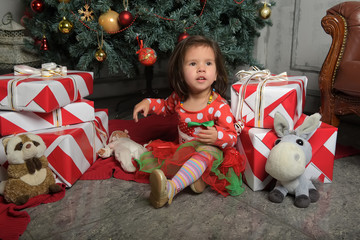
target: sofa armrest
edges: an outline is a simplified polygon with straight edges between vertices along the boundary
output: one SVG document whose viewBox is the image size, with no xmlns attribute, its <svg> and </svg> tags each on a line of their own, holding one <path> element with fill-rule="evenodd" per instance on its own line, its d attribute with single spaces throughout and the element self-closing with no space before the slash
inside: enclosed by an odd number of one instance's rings
<svg viewBox="0 0 360 240">
<path fill-rule="evenodd" d="M 325 60 L 322 66 L 319 77 L 319 84 L 321 92 L 325 91 L 330 93 L 334 82 L 335 75 L 340 63 L 345 46 L 347 33 L 346 26 L 346 21 L 343 16 L 337 15 L 327 15 L 322 18 L 321 24 L 325 32 L 332 37 L 332 42 L 329 51 Z"/>
</svg>

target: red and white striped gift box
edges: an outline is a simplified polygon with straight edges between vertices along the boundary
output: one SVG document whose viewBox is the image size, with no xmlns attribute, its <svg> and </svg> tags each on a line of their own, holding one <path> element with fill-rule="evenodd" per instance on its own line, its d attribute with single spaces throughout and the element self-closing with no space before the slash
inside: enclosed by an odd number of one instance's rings
<svg viewBox="0 0 360 240">
<path fill-rule="evenodd" d="M 103 141 L 98 138 L 97 130 L 108 133 L 108 127 L 106 123 L 108 122 L 107 115 L 102 113 L 97 115 L 95 112 L 97 117 L 95 121 L 82 123 L 66 126 L 43 130 L 34 131 L 32 132 L 42 137 L 47 147 L 44 155 L 46 156 L 49 162 L 49 166 L 55 174 L 58 180 L 66 184 L 67 187 L 71 187 L 83 174 L 96 160 L 96 153 L 102 146 Z M 3 146 L 0 146 L 0 181 L 5 180 L 6 176 L 7 161 Z M 98 127 L 94 127 L 97 123 Z"/>
<path fill-rule="evenodd" d="M 0 110 L 17 110 L 37 112 L 50 112 L 56 109 L 64 106 L 70 103 L 85 97 L 93 93 L 93 72 L 75 71 L 68 71 L 67 76 L 55 77 L 42 77 L 39 75 L 20 75 L 8 74 L 0 76 Z"/>
<path fill-rule="evenodd" d="M 265 166 L 268 155 L 273 146 L 275 141 L 278 137 L 273 129 L 269 129 L 245 127 L 242 131 L 238 139 L 237 146 L 238 151 L 246 156 L 246 166 L 244 174 L 244 180 L 249 187 L 254 191 L 266 189 L 271 185 L 273 179 L 265 170 Z M 311 162 L 307 165 L 305 173 L 308 177 L 318 179 L 325 183 L 331 183 L 333 179 L 333 168 L 337 135 L 337 128 L 322 122 L 320 126 L 313 134 L 310 138 L 309 141 L 312 147 L 312 154 L 313 154 Z M 296 124 L 295 129 L 300 126 L 307 116 L 303 114 Z"/>
<path fill-rule="evenodd" d="M 94 102 L 89 100 L 81 99 L 77 101 L 64 106 L 65 107 L 60 108 L 48 113 L 42 113 L 22 111 L 21 112 L 9 111 L 0 111 L 0 136 L 4 136 L 14 134 L 33 131 L 37 130 L 69 125 L 84 122 L 91 121 L 95 120 Z"/>
<path fill-rule="evenodd" d="M 96 135 L 97 135 L 95 143 L 96 149 L 96 151 L 103 147 L 108 143 L 109 133 L 109 128 L 108 109 L 95 109 L 95 118 L 94 122 L 96 131 Z"/>
<path fill-rule="evenodd" d="M 245 82 L 239 81 L 233 84 L 231 90 L 231 109 L 236 119 L 243 122 L 246 127 L 273 128 L 273 118 L 276 112 L 279 112 L 286 117 L 291 127 L 293 127 L 300 117 L 303 111 L 305 104 L 306 90 L 308 78 L 304 76 L 287 76 L 287 80 L 281 79 L 282 80 L 271 79 L 273 80 L 264 81 L 257 79 L 252 79 L 245 84 Z"/>
</svg>

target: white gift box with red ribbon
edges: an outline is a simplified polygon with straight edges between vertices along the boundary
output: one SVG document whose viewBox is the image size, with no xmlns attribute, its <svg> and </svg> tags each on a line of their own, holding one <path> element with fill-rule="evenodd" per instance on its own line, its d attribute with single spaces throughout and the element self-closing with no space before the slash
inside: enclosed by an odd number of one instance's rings
<svg viewBox="0 0 360 240">
<path fill-rule="evenodd" d="M 39 74 L 29 75 L 20 75 L 8 74 L 0 76 L 0 110 L 10 110 L 40 112 L 49 112 L 85 97 L 93 93 L 93 72 L 77 71 L 68 71 L 66 76 L 61 76 L 43 77 Z"/>
<path fill-rule="evenodd" d="M 246 165 L 244 173 L 244 180 L 249 187 L 254 191 L 268 189 L 273 183 L 273 179 L 265 170 L 266 161 L 270 151 L 274 145 L 275 141 L 278 137 L 273 129 L 269 129 L 250 127 L 245 127 L 242 131 L 238 139 L 237 146 L 238 151 L 246 157 Z M 312 135 L 309 140 L 312 147 L 312 159 L 306 168 L 305 173 L 309 178 L 318 179 L 322 182 L 327 183 L 331 183 L 333 179 L 333 168 L 337 135 L 337 128 L 322 122 L 320 126 Z M 296 124 L 295 129 L 304 121 L 307 116 L 303 114 Z"/>
<path fill-rule="evenodd" d="M 107 137 L 108 133 L 108 125 L 107 127 L 108 117 L 103 110 L 101 114 L 96 113 L 95 121 L 88 122 L 71 125 L 43 130 L 34 131 L 32 132 L 42 137 L 47 147 L 44 155 L 46 156 L 49 162 L 49 166 L 55 174 L 58 181 L 65 183 L 67 187 L 71 187 L 83 174 L 96 160 L 96 152 L 105 145 L 102 144 L 108 139 L 98 139 L 98 135 L 97 132 L 104 132 Z M 8 164 L 6 158 L 3 146 L 0 146 L 0 181 L 6 179 L 6 169 Z"/>
<path fill-rule="evenodd" d="M 291 127 L 293 127 L 300 117 L 303 111 L 305 104 L 306 90 L 308 79 L 304 76 L 289 76 L 284 73 L 277 75 L 273 75 L 267 70 L 260 71 L 241 71 L 237 73 L 239 81 L 233 84 L 231 88 L 231 109 L 236 119 L 241 126 L 265 128 L 273 128 L 274 113 L 279 112 L 286 117 Z"/>
<path fill-rule="evenodd" d="M 28 132 L 37 130 L 50 128 L 69 125 L 84 122 L 91 121 L 95 120 L 94 102 L 89 100 L 81 99 L 77 101 L 64 106 L 65 107 L 60 108 L 48 113 L 42 113 L 22 111 L 21 112 L 11 111 L 0 111 L 0 136 L 4 136 L 24 132 Z"/>
</svg>

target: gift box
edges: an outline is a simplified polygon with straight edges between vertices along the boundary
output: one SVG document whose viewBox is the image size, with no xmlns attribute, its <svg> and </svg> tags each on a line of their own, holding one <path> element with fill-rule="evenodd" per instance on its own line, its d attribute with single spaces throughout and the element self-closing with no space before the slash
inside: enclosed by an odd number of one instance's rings
<svg viewBox="0 0 360 240">
<path fill-rule="evenodd" d="M 303 111 L 305 104 L 306 89 L 308 80 L 306 76 L 288 76 L 283 74 L 275 76 L 268 73 L 263 76 L 251 78 L 248 77 L 233 84 L 231 88 L 231 109 L 237 121 L 240 121 L 242 125 L 249 127 L 269 128 L 273 128 L 273 120 L 275 112 L 279 112 L 287 118 L 291 127 L 293 127 L 300 117 Z"/>
<path fill-rule="evenodd" d="M 71 125 L 43 130 L 34 131 L 32 132 L 42 137 L 47 147 L 44 154 L 47 158 L 49 162 L 49 166 L 55 174 L 58 180 L 66 184 L 67 187 L 71 187 L 83 174 L 96 160 L 96 153 L 103 145 L 103 140 L 97 139 L 99 130 L 108 134 L 106 123 L 108 120 L 106 114 L 99 114 L 95 113 L 96 117 L 95 121 L 88 122 Z M 8 164 L 6 158 L 3 146 L 0 146 L 0 163 L 1 167 L 0 172 L 0 180 L 6 179 L 6 169 Z"/>
<path fill-rule="evenodd" d="M 251 127 L 245 127 L 242 131 L 238 139 L 237 146 L 238 151 L 246 157 L 246 167 L 244 173 L 244 182 L 254 191 L 268 189 L 274 183 L 273 179 L 265 170 L 266 161 L 270 151 L 274 145 L 275 140 L 278 139 L 277 135 L 273 129 L 267 129 Z M 308 140 L 312 147 L 312 160 L 307 166 L 305 172 L 306 176 L 312 179 L 318 179 L 324 183 L 331 183 L 333 178 L 333 168 L 337 135 L 337 128 L 322 122 L 320 126 L 312 135 L 309 140 Z M 295 129 L 302 124 L 307 116 L 303 114 L 295 125 Z"/>
<path fill-rule="evenodd" d="M 93 93 L 93 72 L 75 71 L 68 71 L 66 76 L 43 77 L 40 75 L 20 75 L 8 74 L 0 76 L 0 110 L 17 110 L 37 112 L 50 112 L 87 96 Z"/>
<path fill-rule="evenodd" d="M 37 130 L 69 125 L 84 122 L 91 121 L 95 120 L 94 102 L 86 99 L 82 99 L 75 102 L 69 104 L 63 107 L 48 113 L 42 113 L 22 111 L 21 112 L 11 111 L 0 111 L 0 136 L 4 136 L 14 134 L 33 131 Z"/>
<path fill-rule="evenodd" d="M 97 137 L 95 139 L 95 147 L 96 151 L 103 147 L 108 143 L 109 133 L 109 126 L 108 109 L 95 109 L 95 119 L 94 121 L 96 132 Z"/>
</svg>

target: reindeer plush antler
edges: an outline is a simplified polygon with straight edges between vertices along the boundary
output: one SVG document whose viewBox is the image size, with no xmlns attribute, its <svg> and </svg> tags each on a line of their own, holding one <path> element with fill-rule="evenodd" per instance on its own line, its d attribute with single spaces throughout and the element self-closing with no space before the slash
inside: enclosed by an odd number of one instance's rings
<svg viewBox="0 0 360 240">
<path fill-rule="evenodd" d="M 268 173 L 277 180 L 277 186 L 269 193 L 269 200 L 276 203 L 281 203 L 288 193 L 295 195 L 295 206 L 302 208 L 305 208 L 309 206 L 310 202 L 316 202 L 319 198 L 319 194 L 312 182 L 311 179 L 306 178 L 304 174 L 307 164 L 311 161 L 312 155 L 312 149 L 308 140 L 313 132 L 319 127 L 321 115 L 316 113 L 307 118 L 296 130 L 291 130 L 287 121 L 280 113 L 276 113 L 274 117 L 274 129 L 279 138 L 276 140 L 275 145 L 270 152 L 265 167 L 266 172 Z"/>
</svg>

